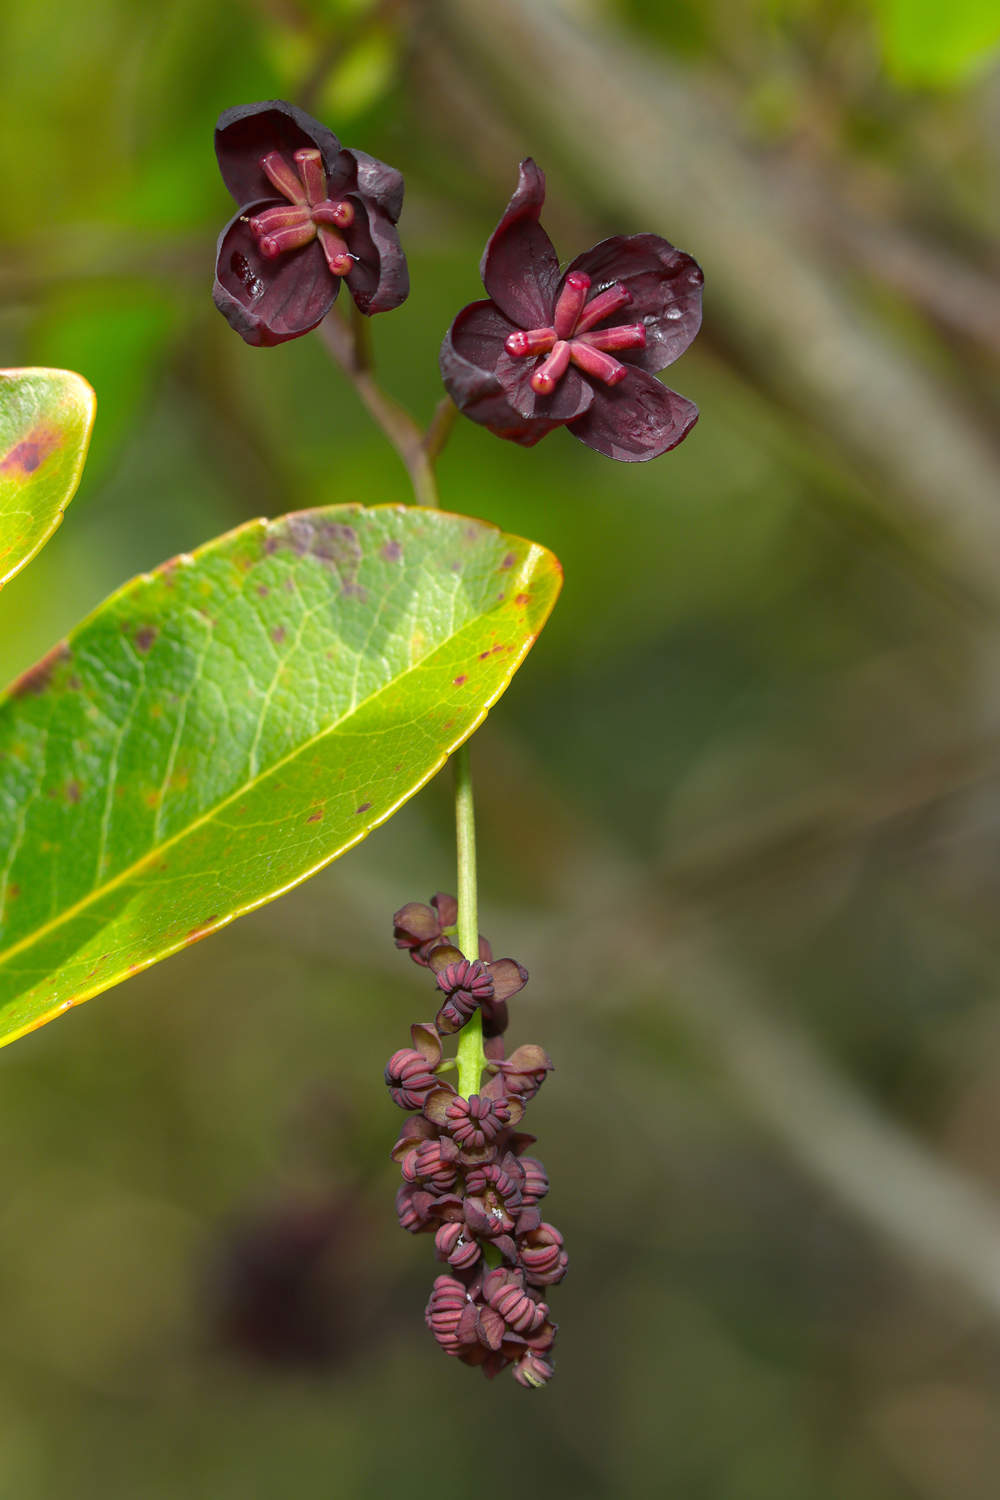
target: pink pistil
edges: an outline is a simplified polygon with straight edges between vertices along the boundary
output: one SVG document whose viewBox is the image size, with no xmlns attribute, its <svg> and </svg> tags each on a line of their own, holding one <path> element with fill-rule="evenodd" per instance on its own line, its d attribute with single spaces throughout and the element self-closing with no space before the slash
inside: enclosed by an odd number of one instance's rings
<svg viewBox="0 0 1000 1500">
<path fill-rule="evenodd" d="M 575 364 L 586 373 L 611 386 L 620 382 L 628 372 L 627 367 L 604 352 L 581 340 L 574 340 L 568 346 L 570 357 Z"/>
<path fill-rule="evenodd" d="M 556 341 L 556 334 L 554 329 L 550 327 L 514 332 L 505 339 L 505 348 L 512 357 L 534 356 L 551 350 Z"/>
<path fill-rule="evenodd" d="M 354 266 L 354 258 L 337 229 L 346 229 L 354 222 L 355 210 L 349 202 L 332 200 L 327 197 L 327 180 L 321 152 L 316 149 L 304 148 L 293 152 L 298 174 L 278 151 L 272 152 L 260 159 L 260 165 L 271 184 L 287 201 L 250 218 L 249 224 L 263 256 L 271 258 L 306 245 L 318 237 L 330 272 L 336 277 L 347 276 Z"/>
<path fill-rule="evenodd" d="M 566 277 L 555 306 L 552 326 L 512 332 L 505 340 L 505 349 L 512 357 L 533 357 L 546 354 L 529 379 L 531 387 L 540 396 L 550 396 L 572 361 L 586 374 L 610 386 L 618 384 L 628 374 L 628 367 L 612 357 L 608 351 L 646 347 L 646 326 L 640 322 L 591 332 L 595 325 L 632 301 L 632 295 L 622 283 L 614 283 L 587 303 L 592 278 L 582 272 L 571 272 Z"/>
<path fill-rule="evenodd" d="M 592 299 L 586 306 L 573 331 L 577 335 L 588 331 L 601 321 L 632 301 L 632 295 L 622 283 L 616 283 Z"/>
<path fill-rule="evenodd" d="M 289 204 L 274 207 L 250 218 L 249 222 L 252 232 L 259 237 L 272 233 L 277 230 L 307 225 L 310 221 L 309 210 L 303 205 Z"/>
<path fill-rule="evenodd" d="M 336 276 L 345 276 L 353 269 L 354 261 L 344 240 L 328 225 L 320 224 L 316 229 L 324 255 L 331 273 Z"/>
<path fill-rule="evenodd" d="M 314 148 L 298 149 L 293 154 L 310 205 L 318 204 L 326 198 L 326 175 L 320 151 Z"/>
<path fill-rule="evenodd" d="M 530 385 L 537 395 L 550 395 L 570 364 L 570 345 L 564 341 L 557 341 L 551 351 L 530 377 Z"/>
<path fill-rule="evenodd" d="M 575 340 L 599 350 L 622 350 L 632 348 L 642 348 L 646 346 L 647 338 L 645 324 L 637 324 L 617 325 L 610 328 L 576 335 Z"/>
<path fill-rule="evenodd" d="M 353 224 L 355 217 L 354 207 L 348 201 L 334 201 L 326 199 L 311 206 L 311 215 L 315 223 L 334 225 L 340 228 L 346 228 Z"/>
<path fill-rule="evenodd" d="M 268 258 L 274 258 L 281 254 L 308 245 L 316 236 L 316 227 L 308 219 L 303 224 L 274 230 L 259 237 L 258 244 L 261 254 Z"/>
<path fill-rule="evenodd" d="M 582 272 L 572 272 L 567 277 L 557 300 L 554 313 L 553 328 L 557 339 L 566 339 L 575 331 L 579 317 L 583 310 L 591 284 L 591 278 Z"/>
<path fill-rule="evenodd" d="M 291 203 L 305 204 L 307 199 L 304 187 L 295 172 L 285 160 L 281 153 L 276 151 L 269 153 L 260 160 L 260 166 L 274 188 Z"/>
</svg>

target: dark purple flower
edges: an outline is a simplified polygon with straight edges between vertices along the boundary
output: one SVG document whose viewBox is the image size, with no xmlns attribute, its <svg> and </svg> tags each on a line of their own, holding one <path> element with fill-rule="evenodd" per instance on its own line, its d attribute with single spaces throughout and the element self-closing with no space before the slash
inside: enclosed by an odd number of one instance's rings
<svg viewBox="0 0 1000 1500">
<path fill-rule="evenodd" d="M 697 421 L 697 407 L 654 379 L 688 347 L 700 327 L 703 274 L 694 259 L 654 234 L 611 237 L 576 258 L 561 276 L 556 251 L 539 221 L 545 193 L 544 175 L 530 158 L 521 163 L 518 186 L 485 249 L 480 268 L 488 299 L 466 306 L 454 321 L 441 348 L 441 371 L 447 390 L 463 413 L 502 437 L 530 446 L 560 425 L 601 454 L 624 461 L 645 461 L 676 447 Z"/>
<path fill-rule="evenodd" d="M 283 101 L 274 100 L 224 111 L 216 126 L 215 145 L 222 176 L 239 209 L 219 237 L 213 301 L 248 344 L 272 346 L 307 333 L 319 324 L 333 305 L 343 279 L 360 311 L 369 315 L 399 307 L 409 292 L 408 274 L 396 227 L 402 203 L 403 183 L 400 173 L 362 152 L 341 147 L 335 134 L 304 112 Z"/>
</svg>

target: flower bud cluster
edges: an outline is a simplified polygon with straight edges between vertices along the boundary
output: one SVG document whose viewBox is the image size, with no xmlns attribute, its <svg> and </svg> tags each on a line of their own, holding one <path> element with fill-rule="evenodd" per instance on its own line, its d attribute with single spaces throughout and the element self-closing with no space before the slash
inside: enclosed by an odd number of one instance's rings
<svg viewBox="0 0 1000 1500">
<path fill-rule="evenodd" d="M 399 1222 L 408 1232 L 433 1234 L 436 1257 L 446 1268 L 434 1283 L 424 1319 L 442 1348 L 465 1363 L 480 1366 L 490 1379 L 509 1365 L 517 1382 L 528 1387 L 544 1385 L 553 1373 L 552 1350 L 557 1326 L 550 1320 L 545 1291 L 565 1276 L 568 1260 L 560 1231 L 543 1219 L 539 1204 L 550 1188 L 543 1164 L 527 1153 L 535 1138 L 517 1130 L 528 1103 L 553 1067 L 542 1047 L 524 1044 L 505 1057 L 503 1035 L 507 1025 L 507 1000 L 527 983 L 527 972 L 512 959 L 493 960 L 490 945 L 480 936 L 478 958 L 469 960 L 453 944 L 457 905 L 453 897 L 439 893 L 429 905 L 410 903 L 394 915 L 395 943 L 435 975 L 440 1005 L 434 1022 L 411 1026 L 411 1046 L 392 1054 L 384 1075 L 393 1101 L 411 1113 L 392 1152 L 404 1178 L 395 1198 Z M 442 1039 L 460 1030 L 478 1009 L 482 1012 L 488 1081 L 467 1099 L 439 1076 L 455 1064 L 444 1058 Z"/>
</svg>

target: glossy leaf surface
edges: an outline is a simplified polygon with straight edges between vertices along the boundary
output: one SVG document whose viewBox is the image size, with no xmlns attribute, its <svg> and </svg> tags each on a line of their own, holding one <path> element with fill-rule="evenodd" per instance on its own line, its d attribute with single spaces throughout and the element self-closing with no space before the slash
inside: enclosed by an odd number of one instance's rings
<svg viewBox="0 0 1000 1500">
<path fill-rule="evenodd" d="M 431 777 L 500 696 L 554 604 L 561 580 L 559 564 L 545 549 L 464 517 L 401 507 L 338 506 L 247 525 L 126 585 L 0 699 L 0 1043 L 9 1041 L 286 890 L 362 839 Z"/>
<path fill-rule="evenodd" d="M 78 487 L 93 424 L 95 401 L 93 389 L 82 377 L 66 370 L 36 368 L 0 371 L 0 588 L 34 556 L 59 526 L 64 510 Z"/>
</svg>

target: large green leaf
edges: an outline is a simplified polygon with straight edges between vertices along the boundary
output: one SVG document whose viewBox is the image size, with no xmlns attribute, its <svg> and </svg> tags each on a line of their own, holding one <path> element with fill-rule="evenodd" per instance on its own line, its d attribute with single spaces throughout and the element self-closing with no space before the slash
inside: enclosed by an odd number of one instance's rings
<svg viewBox="0 0 1000 1500">
<path fill-rule="evenodd" d="M 0 703 L 0 1040 L 7 1042 L 281 893 L 365 837 L 431 777 L 500 696 L 551 610 L 562 579 L 557 560 L 543 548 L 470 519 L 418 508 L 339 506 L 249 524 L 124 586 L 9 690 Z"/>
<path fill-rule="evenodd" d="M 33 368 L 0 371 L 0 588 L 34 556 L 58 527 L 64 511 L 79 483 L 94 417 L 95 397 L 90 385 L 79 375 L 64 370 Z"/>
</svg>

